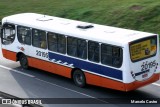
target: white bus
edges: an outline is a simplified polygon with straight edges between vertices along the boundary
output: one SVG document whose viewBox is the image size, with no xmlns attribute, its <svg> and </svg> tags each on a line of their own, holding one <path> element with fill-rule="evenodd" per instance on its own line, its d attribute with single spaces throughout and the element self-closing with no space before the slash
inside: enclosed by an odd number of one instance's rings
<svg viewBox="0 0 160 107">
<path fill-rule="evenodd" d="M 20 65 L 25 69 L 29 67 L 33 67 L 67 77 L 73 79 L 74 83 L 79 87 L 83 87 L 87 84 L 89 84 L 118 90 L 125 91 L 135 90 L 136 89 L 152 83 L 159 80 L 160 73 L 159 66 L 159 36 L 156 34 L 149 33 L 125 29 L 107 26 L 84 22 L 61 18 L 45 15 L 33 13 L 22 13 L 5 17 L 2 20 L 1 39 L 3 56 L 8 59 L 15 61 L 20 61 Z"/>
</svg>

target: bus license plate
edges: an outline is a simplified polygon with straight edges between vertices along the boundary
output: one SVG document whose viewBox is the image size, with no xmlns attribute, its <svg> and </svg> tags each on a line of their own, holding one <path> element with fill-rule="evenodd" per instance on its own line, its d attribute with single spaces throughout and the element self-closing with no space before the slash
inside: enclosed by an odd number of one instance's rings
<svg viewBox="0 0 160 107">
<path fill-rule="evenodd" d="M 142 75 L 142 78 L 144 78 L 148 77 L 148 73 L 146 73 Z"/>
</svg>

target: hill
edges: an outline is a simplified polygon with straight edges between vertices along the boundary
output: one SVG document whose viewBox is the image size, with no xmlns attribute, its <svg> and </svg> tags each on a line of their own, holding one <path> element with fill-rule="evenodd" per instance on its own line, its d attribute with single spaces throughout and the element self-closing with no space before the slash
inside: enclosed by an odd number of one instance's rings
<svg viewBox="0 0 160 107">
<path fill-rule="evenodd" d="M 160 34 L 160 1 L 158 0 L 24 0 L 0 0 L 0 19 L 1 19 L 5 16 L 18 13 L 25 12 L 33 12 L 45 14 L 62 17 L 72 19 L 78 20 L 95 23 L 106 25 L 119 27 L 138 30 L 143 31 L 158 33 Z"/>
</svg>

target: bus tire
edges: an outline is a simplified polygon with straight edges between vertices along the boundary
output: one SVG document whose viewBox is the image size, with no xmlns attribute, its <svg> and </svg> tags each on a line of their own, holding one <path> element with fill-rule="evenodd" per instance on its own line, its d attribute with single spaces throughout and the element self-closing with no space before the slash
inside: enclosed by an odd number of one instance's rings
<svg viewBox="0 0 160 107">
<path fill-rule="evenodd" d="M 25 69 L 28 69 L 29 68 L 28 64 L 28 60 L 26 56 L 27 55 L 21 54 L 19 59 L 21 67 Z"/>
<path fill-rule="evenodd" d="M 73 80 L 76 86 L 81 87 L 81 88 L 85 86 L 86 84 L 86 79 L 84 74 L 81 70 L 77 69 L 73 72 Z"/>
</svg>

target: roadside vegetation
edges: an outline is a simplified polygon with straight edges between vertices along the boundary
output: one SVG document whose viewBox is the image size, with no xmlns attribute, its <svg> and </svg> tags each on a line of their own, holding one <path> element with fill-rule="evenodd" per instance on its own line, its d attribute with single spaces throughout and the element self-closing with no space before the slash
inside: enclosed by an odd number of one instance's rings
<svg viewBox="0 0 160 107">
<path fill-rule="evenodd" d="M 27 12 L 33 12 L 56 16 L 61 17 L 77 20 L 83 21 L 100 24 L 131 29 L 149 32 L 158 33 L 160 34 L 160 0 L 24 0 L 0 0 L 0 19 L 1 19 L 5 16 L 18 13 Z"/>
</svg>

